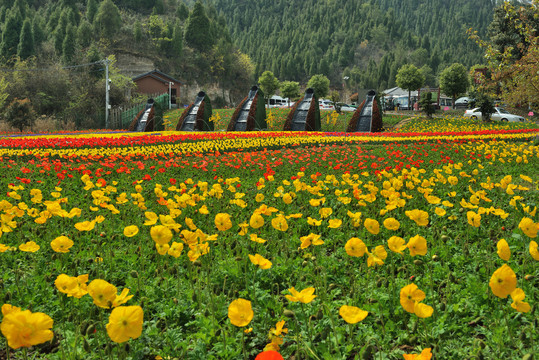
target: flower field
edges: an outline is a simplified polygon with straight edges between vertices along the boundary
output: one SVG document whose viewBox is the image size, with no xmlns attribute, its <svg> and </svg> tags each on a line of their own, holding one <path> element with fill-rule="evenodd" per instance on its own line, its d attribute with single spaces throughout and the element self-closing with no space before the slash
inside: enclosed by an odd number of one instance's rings
<svg viewBox="0 0 539 360">
<path fill-rule="evenodd" d="M 360 359 L 530 359 L 539 356 L 538 301 L 539 161 L 538 126 L 533 123 L 485 124 L 450 118 L 412 121 L 398 130 L 376 134 L 329 132 L 177 133 L 109 133 L 0 137 L 0 255 L 0 359 L 271 359 Z"/>
</svg>

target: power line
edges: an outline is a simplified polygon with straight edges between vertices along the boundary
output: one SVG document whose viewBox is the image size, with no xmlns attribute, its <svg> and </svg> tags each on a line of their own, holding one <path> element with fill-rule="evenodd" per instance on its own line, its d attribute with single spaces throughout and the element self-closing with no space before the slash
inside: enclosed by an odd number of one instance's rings
<svg viewBox="0 0 539 360">
<path fill-rule="evenodd" d="M 22 72 L 43 71 L 56 71 L 59 69 L 57 68 L 42 68 L 22 69 L 21 69 L 0 68 L 0 72 Z M 72 69 L 90 66 L 99 64 L 103 65 L 104 64 L 104 60 L 100 60 L 95 62 L 85 64 L 66 66 L 60 68 L 63 69 Z"/>
</svg>

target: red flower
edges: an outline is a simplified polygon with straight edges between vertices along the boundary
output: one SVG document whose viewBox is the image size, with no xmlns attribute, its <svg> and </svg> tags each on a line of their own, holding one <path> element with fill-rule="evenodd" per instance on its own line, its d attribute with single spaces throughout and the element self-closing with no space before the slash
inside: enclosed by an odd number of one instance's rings
<svg viewBox="0 0 539 360">
<path fill-rule="evenodd" d="M 284 360 L 284 359 L 278 352 L 270 350 L 271 351 L 265 351 L 257 355 L 258 356 L 254 359 L 257 360 Z"/>
</svg>

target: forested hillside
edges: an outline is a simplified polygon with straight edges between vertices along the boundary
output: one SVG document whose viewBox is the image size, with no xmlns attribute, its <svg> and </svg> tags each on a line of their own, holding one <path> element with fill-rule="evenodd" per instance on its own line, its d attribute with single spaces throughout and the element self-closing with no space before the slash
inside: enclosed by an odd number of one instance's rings
<svg viewBox="0 0 539 360">
<path fill-rule="evenodd" d="M 382 88 L 394 86 L 396 71 L 405 63 L 412 63 L 427 72 L 427 79 L 433 86 L 438 70 L 454 62 L 459 62 L 469 66 L 482 62 L 482 52 L 476 44 L 467 38 L 466 29 L 472 27 L 484 35 L 491 20 L 496 1 L 486 0 L 328 0 L 321 1 L 302 0 L 211 0 L 226 18 L 235 43 L 254 60 L 257 67 L 257 74 L 265 70 L 270 70 L 281 79 L 305 82 L 311 76 L 318 73 L 326 74 L 331 79 L 334 86 L 340 84 L 344 77 L 349 77 L 348 85 L 364 88 Z"/>
</svg>

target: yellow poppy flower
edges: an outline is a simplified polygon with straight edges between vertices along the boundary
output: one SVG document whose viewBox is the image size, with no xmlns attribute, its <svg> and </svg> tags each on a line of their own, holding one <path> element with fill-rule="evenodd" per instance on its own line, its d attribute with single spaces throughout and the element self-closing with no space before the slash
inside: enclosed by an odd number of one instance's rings
<svg viewBox="0 0 539 360">
<path fill-rule="evenodd" d="M 232 227 L 232 223 L 230 217 L 230 215 L 226 213 L 218 213 L 215 217 L 215 224 L 218 230 L 221 231 L 225 231 L 231 228 Z"/>
<path fill-rule="evenodd" d="M 384 220 L 383 224 L 386 229 L 391 230 L 398 230 L 400 227 L 400 222 L 394 218 L 388 218 Z"/>
<path fill-rule="evenodd" d="M 366 246 L 362 240 L 354 237 L 349 239 L 345 245 L 345 250 L 348 255 L 354 257 L 362 257 L 365 253 L 367 249 Z"/>
<path fill-rule="evenodd" d="M 283 232 L 288 230 L 288 224 L 285 217 L 281 215 L 278 215 L 278 216 L 272 219 L 271 223 L 273 228 L 280 231 L 284 231 Z"/>
<path fill-rule="evenodd" d="M 441 217 L 445 216 L 446 214 L 446 210 L 442 208 L 436 207 L 435 210 L 435 214 Z"/>
<path fill-rule="evenodd" d="M 342 224 L 342 220 L 338 219 L 330 219 L 329 222 L 328 228 L 332 228 L 334 229 L 339 228 Z"/>
<path fill-rule="evenodd" d="M 259 237 L 255 234 L 250 234 L 250 240 L 258 243 L 265 243 L 266 241 L 266 240 Z"/>
<path fill-rule="evenodd" d="M 90 231 L 94 229 L 96 221 L 82 221 L 84 222 L 79 222 L 74 225 L 77 230 L 82 231 Z"/>
<path fill-rule="evenodd" d="M 264 224 L 264 218 L 258 213 L 254 213 L 251 217 L 249 223 L 249 224 L 252 228 L 257 229 L 263 226 Z"/>
<path fill-rule="evenodd" d="M 317 297 L 317 295 L 314 295 L 315 289 L 314 287 L 310 287 L 305 289 L 300 292 L 299 292 L 293 287 L 287 290 L 293 295 L 285 295 L 285 298 L 292 302 L 296 302 L 309 303 Z"/>
<path fill-rule="evenodd" d="M 166 226 L 162 225 L 159 225 L 151 227 L 150 232 L 151 237 L 155 243 L 161 245 L 168 244 L 172 238 L 173 236 L 172 231 Z"/>
<path fill-rule="evenodd" d="M 339 310 L 339 314 L 346 322 L 350 324 L 354 324 L 361 321 L 367 317 L 368 313 L 368 312 L 360 309 L 360 308 L 353 306 L 352 306 L 342 305 Z"/>
<path fill-rule="evenodd" d="M 117 288 L 113 285 L 104 280 L 100 279 L 94 279 L 88 286 L 88 293 L 93 299 L 94 304 L 102 308 L 110 308 L 116 298 L 117 294 Z"/>
<path fill-rule="evenodd" d="M 531 257 L 537 261 L 539 261 L 539 254 L 538 247 L 538 243 L 534 241 L 531 241 L 529 245 L 529 250 Z"/>
<path fill-rule="evenodd" d="M 468 211 L 467 214 L 467 218 L 468 222 L 471 226 L 478 227 L 480 226 L 481 220 L 481 215 L 472 211 Z"/>
<path fill-rule="evenodd" d="M 234 326 L 241 327 L 247 326 L 251 321 L 253 319 L 254 315 L 251 304 L 251 301 L 240 298 L 231 302 L 228 308 L 228 316 L 231 322 Z"/>
<path fill-rule="evenodd" d="M 160 255 L 164 255 L 167 254 L 170 248 L 170 245 L 167 243 L 162 244 L 158 243 L 155 243 L 156 248 L 158 252 Z"/>
<path fill-rule="evenodd" d="M 384 261 L 387 257 L 387 252 L 383 246 L 381 245 L 380 245 L 375 247 L 374 251 L 372 253 L 367 251 L 367 263 L 368 267 L 374 266 L 377 265 L 383 265 Z"/>
<path fill-rule="evenodd" d="M 377 220 L 368 218 L 364 221 L 364 225 L 365 227 L 371 234 L 376 235 L 379 233 L 379 224 Z"/>
<path fill-rule="evenodd" d="M 525 294 L 523 290 L 519 288 L 517 288 L 510 294 L 513 301 L 512 305 L 510 306 L 519 312 L 528 312 L 532 309 L 528 303 L 521 301 L 525 299 Z"/>
<path fill-rule="evenodd" d="M 307 218 L 307 223 L 312 226 L 320 226 L 322 222 L 322 220 L 312 219 L 314 218 L 308 217 Z"/>
<path fill-rule="evenodd" d="M 143 309 L 139 306 L 120 306 L 113 309 L 109 317 L 109 321 L 106 326 L 107 333 L 113 342 L 122 343 L 127 341 L 130 339 L 135 339 L 141 336 L 143 323 Z"/>
<path fill-rule="evenodd" d="M 33 313 L 29 310 L 11 312 L 5 315 L 0 326 L 1 333 L 7 338 L 8 346 L 13 349 L 17 349 L 21 347 L 30 347 L 52 340 L 54 334 L 51 330 L 53 323 L 52 318 L 45 314 L 40 312 Z"/>
<path fill-rule="evenodd" d="M 432 357 L 431 348 L 424 348 L 420 354 L 403 354 L 404 360 L 430 360 Z"/>
<path fill-rule="evenodd" d="M 167 251 L 168 255 L 178 258 L 181 254 L 183 250 L 184 246 L 182 243 L 174 242 L 173 241 L 169 248 Z"/>
<path fill-rule="evenodd" d="M 409 211 L 405 211 L 405 214 L 419 226 L 427 226 L 429 221 L 428 220 L 429 217 L 427 212 L 417 209 L 416 209 Z"/>
<path fill-rule="evenodd" d="M 517 280 L 516 275 L 512 269 L 506 264 L 495 271 L 492 276 L 489 282 L 489 286 L 496 297 L 505 298 L 512 292 L 516 289 Z"/>
<path fill-rule="evenodd" d="M 401 254 L 407 247 L 403 238 L 397 236 L 393 236 L 388 239 L 388 246 L 391 251 Z"/>
<path fill-rule="evenodd" d="M 31 252 L 33 253 L 39 250 L 40 248 L 40 246 L 33 241 L 30 241 L 23 244 L 19 245 L 19 250 L 25 252 Z"/>
<path fill-rule="evenodd" d="M 427 244 L 426 239 L 419 235 L 417 235 L 411 238 L 406 246 L 409 248 L 411 257 L 412 256 L 419 255 L 426 255 L 427 251 Z"/>
<path fill-rule="evenodd" d="M 252 264 L 259 266 L 260 269 L 267 269 L 271 268 L 272 264 L 272 262 L 262 256 L 258 254 L 253 255 L 255 256 L 248 254 L 249 258 Z"/>
<path fill-rule="evenodd" d="M 533 238 L 537 237 L 537 235 L 539 228 L 539 223 L 534 223 L 532 219 L 525 217 L 520 221 L 520 222 L 518 226 L 524 233 L 526 235 L 531 238 Z"/>
<path fill-rule="evenodd" d="M 61 293 L 68 294 L 73 293 L 79 285 L 77 279 L 77 278 L 69 276 L 65 274 L 59 274 L 54 283 L 56 287 Z"/>
<path fill-rule="evenodd" d="M 68 253 L 70 248 L 72 247 L 74 243 L 72 240 L 65 236 L 61 236 L 56 238 L 50 243 L 52 249 L 56 252 L 61 253 Z"/>
<path fill-rule="evenodd" d="M 415 302 L 414 307 L 414 314 L 419 317 L 422 318 L 427 318 L 433 315 L 433 309 L 431 306 L 424 304 L 420 302 Z"/>
<path fill-rule="evenodd" d="M 497 253 L 500 258 L 505 261 L 508 261 L 510 257 L 511 253 L 509 246 L 506 240 L 504 239 L 500 239 L 497 244 Z"/>
<path fill-rule="evenodd" d="M 417 285 L 412 283 L 403 287 L 400 291 L 400 303 L 403 308 L 410 313 L 414 313 L 415 303 L 420 302 L 425 299 L 425 294 L 422 290 L 418 289 Z"/>
<path fill-rule="evenodd" d="M 10 304 L 3 304 L 1 308 L 1 312 L 3 316 L 5 316 L 11 313 L 13 313 L 21 311 L 21 308 L 19 307 L 14 306 Z"/>
<path fill-rule="evenodd" d="M 321 208 L 319 211 L 319 215 L 320 215 L 322 219 L 329 217 L 333 212 L 332 208 Z"/>
<path fill-rule="evenodd" d="M 316 235 L 316 234 L 311 233 L 307 236 L 305 236 L 300 238 L 301 242 L 300 249 L 304 249 L 310 246 L 311 244 L 316 246 L 324 244 L 324 241 L 320 239 L 320 235 Z"/>
<path fill-rule="evenodd" d="M 138 234 L 139 230 L 139 228 L 135 225 L 131 225 L 126 227 L 125 227 L 123 232 L 126 237 L 132 237 Z"/>
</svg>

